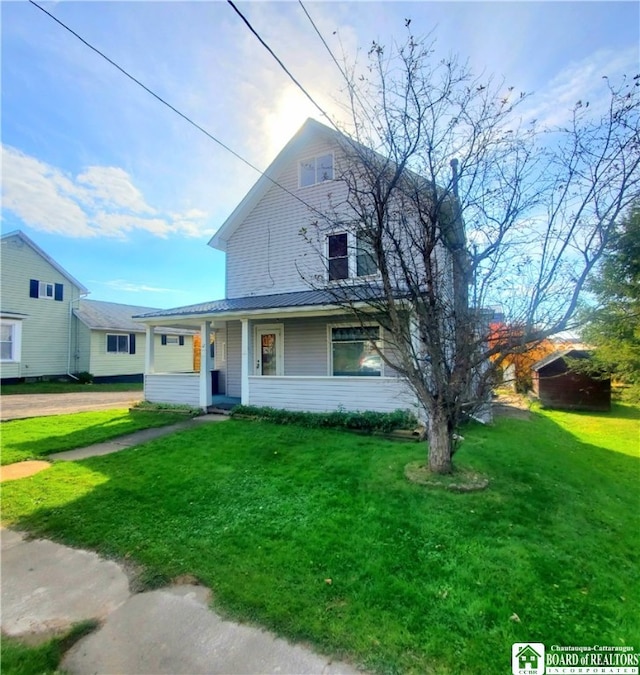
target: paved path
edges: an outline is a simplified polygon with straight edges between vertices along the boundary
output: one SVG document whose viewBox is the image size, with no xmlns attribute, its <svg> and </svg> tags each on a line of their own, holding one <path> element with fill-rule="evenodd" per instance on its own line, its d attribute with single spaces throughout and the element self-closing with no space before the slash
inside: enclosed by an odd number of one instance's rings
<svg viewBox="0 0 640 675">
<path fill-rule="evenodd" d="M 68 414 L 76 412 L 126 408 L 143 399 L 143 391 L 108 392 L 92 391 L 89 387 L 87 392 L 81 392 L 61 394 L 38 394 L 6 395 L 1 397 L 0 406 L 0 417 L 2 421 L 40 416 L 62 414 Z"/>
<path fill-rule="evenodd" d="M 96 619 L 102 623 L 99 628 L 76 643 L 63 658 L 61 669 L 73 675 L 87 675 L 95 673 L 150 674 L 207 674 L 244 675 L 273 673 L 286 674 L 358 675 L 358 671 L 348 664 L 335 662 L 300 645 L 294 645 L 258 628 L 226 621 L 208 608 L 211 593 L 202 586 L 180 585 L 138 594 L 131 594 L 125 572 L 117 563 L 101 559 L 94 553 L 74 549 L 46 540 L 27 541 L 17 532 L 2 530 L 0 534 L 2 547 L 1 568 L 2 633 L 37 644 L 54 635 L 62 635 L 77 621 Z"/>
<path fill-rule="evenodd" d="M 193 418 L 168 426 L 145 429 L 115 438 L 111 440 L 76 449 L 51 454 L 47 456 L 47 460 L 53 460 L 74 461 L 113 453 L 183 430 L 189 429 L 204 423 L 225 421 L 229 417 L 219 414 L 208 414 Z M 0 467 L 0 483 L 9 480 L 15 480 L 33 475 L 50 467 L 50 461 L 36 461 L 30 460 L 7 465 Z"/>
</svg>

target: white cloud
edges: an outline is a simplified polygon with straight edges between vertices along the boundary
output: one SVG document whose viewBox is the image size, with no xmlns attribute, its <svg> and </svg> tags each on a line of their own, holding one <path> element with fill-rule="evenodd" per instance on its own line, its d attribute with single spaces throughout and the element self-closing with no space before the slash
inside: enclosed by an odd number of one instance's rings
<svg viewBox="0 0 640 675">
<path fill-rule="evenodd" d="M 101 284 L 115 290 L 134 293 L 148 292 L 153 293 L 181 293 L 181 291 L 174 289 L 158 287 L 149 285 L 142 283 L 134 283 L 121 279 L 117 279 L 104 282 L 92 282 L 97 284 Z"/>
<path fill-rule="evenodd" d="M 2 146 L 2 208 L 13 213 L 27 225 L 36 230 L 77 238 L 104 237 L 124 239 L 137 231 L 164 238 L 171 236 L 206 237 L 213 233 L 212 228 L 206 227 L 207 213 L 194 207 L 183 213 L 161 213 L 148 204 L 127 173 L 122 168 L 105 166 L 91 166 L 75 177 L 9 146 Z"/>
<path fill-rule="evenodd" d="M 571 112 L 577 101 L 589 102 L 594 113 L 602 112 L 601 108 L 608 104 L 608 97 L 602 95 L 604 84 L 603 76 L 609 77 L 612 83 L 619 81 L 624 74 L 633 76 L 637 68 L 637 47 L 615 52 L 605 49 L 598 50 L 584 60 L 570 63 L 553 78 L 546 89 L 538 92 L 532 99 L 535 103 L 526 110 L 526 120 L 536 119 L 542 127 L 555 127 L 568 122 L 571 118 Z"/>
</svg>

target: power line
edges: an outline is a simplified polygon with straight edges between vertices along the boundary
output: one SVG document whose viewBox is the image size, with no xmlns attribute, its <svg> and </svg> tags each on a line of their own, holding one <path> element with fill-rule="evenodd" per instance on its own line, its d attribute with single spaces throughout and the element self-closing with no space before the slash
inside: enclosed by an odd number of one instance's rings
<svg viewBox="0 0 640 675">
<path fill-rule="evenodd" d="M 234 10 L 252 33 L 276 61 L 288 76 L 300 90 L 308 99 L 332 125 L 336 130 L 340 131 L 329 115 L 324 110 L 313 98 L 302 85 L 293 75 L 278 56 L 277 56 L 265 41 L 253 27 L 247 18 L 245 17 L 232 0 L 227 0 L 228 3 Z"/>
<path fill-rule="evenodd" d="M 371 121 L 370 116 L 366 113 L 366 109 L 353 83 L 349 78 L 346 71 L 337 60 L 314 21 L 305 7 L 302 0 L 298 0 L 299 4 L 315 31 L 346 83 L 353 96 L 357 99 L 362 109 L 365 113 L 370 122 Z"/>
<path fill-rule="evenodd" d="M 27 0 L 33 5 L 52 19 L 93 51 L 104 59 L 131 80 L 164 105 L 170 109 L 213 141 L 246 165 L 269 180 L 273 184 L 319 215 L 325 217 L 323 213 L 311 205 L 250 162 L 181 111 L 156 93 L 93 45 L 56 17 L 33 0 Z"/>
</svg>

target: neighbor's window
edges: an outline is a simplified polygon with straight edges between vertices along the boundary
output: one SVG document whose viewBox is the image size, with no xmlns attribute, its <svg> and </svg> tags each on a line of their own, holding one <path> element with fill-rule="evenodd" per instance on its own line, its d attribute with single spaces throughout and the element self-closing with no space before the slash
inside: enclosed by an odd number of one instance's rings
<svg viewBox="0 0 640 675">
<path fill-rule="evenodd" d="M 304 187 L 314 185 L 329 180 L 333 180 L 333 154 L 328 154 L 301 161 L 299 165 L 299 177 L 300 187 Z"/>
<path fill-rule="evenodd" d="M 107 334 L 107 353 L 130 353 L 129 335 L 125 335 Z"/>
<path fill-rule="evenodd" d="M 331 328 L 332 372 L 332 376 L 381 376 L 381 359 L 375 350 L 374 345 L 380 347 L 380 326 L 340 326 Z"/>
<path fill-rule="evenodd" d="M 161 345 L 178 345 L 182 346 L 185 344 L 184 340 L 184 336 L 170 335 L 161 335 Z"/>
<path fill-rule="evenodd" d="M 63 301 L 64 295 L 64 288 L 62 283 L 54 283 L 33 279 L 29 279 L 29 298 L 44 298 L 59 301 Z"/>
<path fill-rule="evenodd" d="M 20 360 L 20 337 L 21 325 L 19 322 L 5 321 L 0 322 L 0 360 L 3 361 L 15 362 Z"/>
</svg>

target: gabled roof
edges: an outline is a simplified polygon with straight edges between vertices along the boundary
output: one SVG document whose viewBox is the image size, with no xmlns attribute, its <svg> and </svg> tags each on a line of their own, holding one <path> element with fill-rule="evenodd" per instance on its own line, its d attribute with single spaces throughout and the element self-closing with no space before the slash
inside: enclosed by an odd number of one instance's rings
<svg viewBox="0 0 640 675">
<path fill-rule="evenodd" d="M 591 352 L 586 350 L 570 349 L 566 349 L 561 351 L 555 352 L 535 363 L 531 367 L 533 371 L 538 371 L 548 365 L 558 360 L 564 359 L 566 357 L 578 359 L 587 359 L 591 357 Z"/>
<path fill-rule="evenodd" d="M 73 310 L 74 315 L 91 330 L 107 330 L 123 332 L 145 332 L 147 326 L 133 320 L 132 316 L 152 312 L 159 312 L 158 308 L 153 308 L 92 300 L 80 300 L 79 308 Z M 174 334 L 191 334 L 193 331 L 173 328 L 158 328 L 157 333 L 168 332 Z"/>
<path fill-rule="evenodd" d="M 284 147 L 223 224 L 209 241 L 209 245 L 225 252 L 228 240 L 273 185 L 281 171 L 288 165 L 307 144 L 317 137 L 323 137 L 337 140 L 344 137 L 338 132 L 309 117 L 298 131 Z"/>
<path fill-rule="evenodd" d="M 81 294 L 88 294 L 89 292 L 87 288 L 83 286 L 80 282 L 71 275 L 61 266 L 25 234 L 21 230 L 17 230 L 2 235 L 0 238 L 2 240 L 17 237 L 24 243 L 29 246 L 42 257 L 62 275 L 74 285 L 79 288 Z"/>
</svg>

